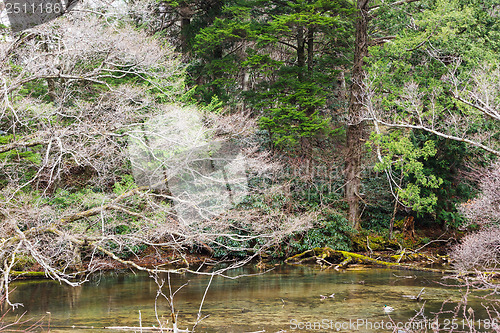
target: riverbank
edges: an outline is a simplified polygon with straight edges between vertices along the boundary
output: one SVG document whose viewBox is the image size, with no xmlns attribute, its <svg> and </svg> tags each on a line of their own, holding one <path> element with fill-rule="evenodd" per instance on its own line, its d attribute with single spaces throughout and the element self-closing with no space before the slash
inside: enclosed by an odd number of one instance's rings
<svg viewBox="0 0 500 333">
<path fill-rule="evenodd" d="M 450 273 L 450 259 L 447 253 L 446 243 L 440 239 L 431 240 L 426 244 L 419 246 L 415 249 L 407 248 L 394 249 L 387 246 L 393 247 L 399 242 L 374 236 L 367 236 L 364 245 L 364 251 L 342 251 L 333 249 L 329 247 L 311 249 L 285 257 L 278 258 L 270 251 L 263 253 L 250 263 L 261 270 L 269 269 L 278 265 L 290 265 L 317 266 L 321 269 L 329 269 L 342 270 L 351 265 L 365 265 L 369 267 L 384 267 L 396 269 L 415 270 Z M 90 269 L 84 261 L 80 267 L 73 267 L 73 273 L 86 272 L 91 269 L 95 271 L 119 271 L 137 268 L 167 270 L 173 270 L 192 269 L 203 264 L 216 264 L 225 261 L 236 261 L 242 258 L 237 257 L 227 258 L 216 258 L 207 253 L 177 253 L 166 248 L 156 247 L 149 247 L 139 253 L 126 257 L 113 259 L 109 257 L 93 258 L 93 265 Z M 31 260 L 24 258 L 24 262 L 18 262 L 10 274 L 13 279 L 39 279 L 48 278 L 41 266 L 36 263 L 30 266 Z M 361 236 L 352 241 L 356 244 L 358 249 L 362 249 L 364 244 L 359 240 Z M 373 248 L 379 249 L 384 247 L 384 250 L 373 250 Z"/>
</svg>

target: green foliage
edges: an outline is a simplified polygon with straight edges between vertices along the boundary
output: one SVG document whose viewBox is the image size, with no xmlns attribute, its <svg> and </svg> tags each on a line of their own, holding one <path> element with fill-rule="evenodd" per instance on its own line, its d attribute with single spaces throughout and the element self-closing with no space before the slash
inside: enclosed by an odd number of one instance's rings
<svg viewBox="0 0 500 333">
<path fill-rule="evenodd" d="M 0 160 L 12 162 L 17 162 L 21 161 L 25 162 L 29 162 L 29 164 L 38 165 L 41 163 L 41 157 L 39 153 L 35 151 L 31 150 L 32 148 L 29 150 L 15 149 L 8 151 L 4 153 L 0 153 Z"/>
<path fill-rule="evenodd" d="M 458 96 L 469 100 L 471 96 L 466 92 L 474 92 L 478 70 L 483 70 L 487 73 L 493 72 L 497 62 L 500 43 L 494 38 L 499 35 L 500 25 L 494 8 L 498 8 L 500 1 L 496 0 L 487 4 L 477 0 L 434 0 L 413 2 L 399 6 L 391 6 L 389 2 L 383 3 L 377 11 L 377 20 L 373 21 L 384 35 L 395 35 L 390 41 L 370 48 L 370 57 L 366 59 L 373 95 L 372 103 L 380 112 L 379 117 L 389 123 L 404 124 L 416 127 L 423 126 L 451 135 L 479 140 L 484 136 L 486 145 L 497 147 L 500 131 L 497 123 L 473 107 L 459 101 Z M 401 200 L 418 212 L 423 221 L 436 221 L 442 225 L 459 226 L 464 220 L 454 206 L 468 199 L 472 194 L 471 187 L 464 181 L 459 179 L 459 171 L 464 168 L 465 161 L 479 152 L 462 143 L 448 140 L 413 129 L 406 132 L 383 133 L 386 139 L 372 135 L 373 141 L 382 144 L 383 162 L 377 164 L 378 170 L 391 170 L 394 178 L 403 177 L 402 189 L 397 192 Z M 366 213 L 377 212 L 391 214 L 387 208 L 368 207 Z M 450 125 L 454 119 L 458 119 L 457 125 Z M 435 143 L 426 145 L 430 141 Z"/>
<path fill-rule="evenodd" d="M 0 154 L 0 163 L 2 166 L 0 169 L 0 188 L 4 186 L 8 183 L 8 179 L 15 174 L 19 181 L 26 182 L 36 175 L 38 167 L 42 164 L 42 157 L 40 153 L 41 146 L 34 146 L 29 148 L 19 148 L 10 150 Z M 0 144 L 7 144 L 13 140 L 13 135 L 8 135 L 4 136 L 0 136 Z M 11 176 L 4 176 L 9 172 Z M 30 185 L 26 189 L 27 190 L 31 189 Z"/>
<path fill-rule="evenodd" d="M 249 241 L 238 241 L 231 237 L 219 236 L 209 245 L 213 250 L 213 256 L 217 258 L 228 257 L 245 257 L 248 253 L 239 249 L 246 249 L 250 250 L 252 247 Z M 235 235 L 247 235 L 244 231 L 235 229 L 234 232 Z"/>
<path fill-rule="evenodd" d="M 252 98 L 255 100 L 254 106 L 266 110 L 266 115 L 261 117 L 259 123 L 262 128 L 268 130 L 270 136 L 276 146 L 280 148 L 294 148 L 301 138 L 309 138 L 326 131 L 329 120 L 321 117 L 317 109 L 324 106 L 326 100 L 324 96 L 323 91 L 316 83 L 308 82 L 302 82 L 296 78 L 296 75 L 287 75 L 281 71 L 279 79 L 264 92 L 255 94 Z"/>
<path fill-rule="evenodd" d="M 218 97 L 214 95 L 211 100 L 209 104 L 205 105 L 201 105 L 201 110 L 206 113 L 213 113 L 220 114 L 223 110 L 223 101 L 221 101 Z"/>
<path fill-rule="evenodd" d="M 293 150 L 301 138 L 307 138 L 314 137 L 321 130 L 325 130 L 327 121 L 320 119 L 315 113 L 311 116 L 307 116 L 303 110 L 297 110 L 297 108 L 284 106 L 286 107 L 272 109 L 270 115 L 262 117 L 259 122 L 262 128 L 267 129 L 270 137 L 272 140 L 274 145 L 281 149 L 285 150 L 289 149 Z"/>
<path fill-rule="evenodd" d="M 127 259 L 135 255 L 137 255 L 146 250 L 148 246 L 144 244 L 139 244 L 127 245 L 125 246 L 116 244 L 115 242 L 109 241 L 106 245 L 107 248 L 115 253 L 119 258 L 123 259 Z M 123 233 L 126 234 L 126 232 Z"/>
<path fill-rule="evenodd" d="M 5 162 L 4 167 L 8 167 L 13 164 L 18 165 L 18 163 L 26 163 L 29 165 L 33 165 L 38 166 L 41 162 L 41 157 L 39 151 L 41 146 L 32 146 L 34 147 L 13 149 L 0 154 L 0 161 Z M 0 144 L 4 145 L 14 141 L 14 135 L 11 134 L 7 135 L 0 136 Z M 17 136 L 17 140 L 22 140 L 22 137 Z"/>
<path fill-rule="evenodd" d="M 76 208 L 89 209 L 103 204 L 106 198 L 105 194 L 99 192 L 94 189 L 88 188 L 84 188 L 80 190 L 76 191 L 72 191 L 62 188 L 58 188 L 54 194 L 52 198 L 46 198 L 47 202 L 55 208 L 63 211 L 69 208 Z"/>
<path fill-rule="evenodd" d="M 437 152 L 434 157 L 423 161 L 423 167 L 426 173 L 431 173 L 443 180 L 438 188 L 427 188 L 423 189 L 424 193 L 431 192 L 435 194 L 438 200 L 432 213 L 432 217 L 441 225 L 446 225 L 457 228 L 466 221 L 456 208 L 460 203 L 464 202 L 473 197 L 475 193 L 471 184 L 461 177 L 461 171 L 466 169 L 465 163 L 469 155 L 474 153 L 474 149 L 468 148 L 464 143 L 443 139 L 430 134 L 415 131 L 413 134 L 413 139 L 416 143 L 431 139 L 436 143 Z"/>
<path fill-rule="evenodd" d="M 387 166 L 391 170 L 394 177 L 403 176 L 402 185 L 403 191 L 398 192 L 408 191 L 407 184 L 412 184 L 408 196 L 412 194 L 412 190 L 418 192 L 416 199 L 421 203 L 427 203 L 420 198 L 432 198 L 434 203 L 419 211 L 415 209 L 420 225 L 436 223 L 442 226 L 446 225 L 457 228 L 464 222 L 464 217 L 456 210 L 457 205 L 473 197 L 474 193 L 473 186 L 460 176 L 460 172 L 466 168 L 465 164 L 468 156 L 474 153 L 474 149 L 469 148 L 463 143 L 444 139 L 422 131 L 412 131 L 405 140 L 406 148 L 415 149 L 427 146 L 425 155 L 432 154 L 425 158 L 415 152 L 406 154 L 405 159 L 415 159 L 412 163 L 399 159 L 398 154 L 391 154 L 384 156 L 383 162 L 376 165 L 377 171 L 384 171 L 380 167 Z M 385 173 L 371 173 L 363 176 L 364 181 L 365 197 L 368 204 L 363 214 L 363 228 L 380 231 L 388 228 L 394 207 L 394 198 L 391 194 L 391 190 Z M 439 182 L 439 186 L 429 186 L 429 182 L 418 182 L 417 177 L 425 177 L 432 174 Z M 394 141 L 392 148 L 395 153 L 394 147 L 401 147 L 401 142 L 394 133 L 392 138 L 388 137 L 385 139 Z M 403 214 L 397 211 L 396 218 L 407 216 L 407 212 Z M 414 165 L 413 169 L 406 170 L 407 163 Z M 401 167 L 406 168 L 401 173 Z M 403 150 L 399 150 L 400 154 L 403 154 Z M 430 147 L 429 142 L 433 142 Z"/>
<path fill-rule="evenodd" d="M 23 97 L 31 96 L 29 97 L 39 98 L 46 103 L 50 103 L 51 99 L 48 93 L 48 86 L 46 80 L 36 80 L 29 82 L 25 83 L 18 91 L 19 95 Z"/>
<path fill-rule="evenodd" d="M 248 195 L 236 208 L 242 211 L 251 211 L 265 219 L 270 219 L 275 223 L 286 223 L 290 220 L 309 219 L 311 214 L 318 217 L 305 230 L 288 235 L 284 235 L 284 239 L 276 246 L 269 250 L 271 256 L 282 258 L 317 246 L 329 246 L 335 249 L 350 250 L 350 235 L 353 231 L 348 225 L 347 221 L 340 212 L 346 208 L 345 203 L 339 193 L 332 192 L 332 188 L 340 187 L 341 183 L 331 180 L 337 175 L 329 174 L 326 170 L 317 173 L 314 178 L 306 181 L 299 175 L 294 175 L 292 170 L 286 167 L 283 171 L 283 178 L 279 182 L 287 182 L 290 191 L 284 192 L 272 188 L 272 183 L 265 179 L 249 178 L 249 186 L 261 189 L 264 193 Z M 242 256 L 246 254 L 242 251 L 231 251 L 231 248 L 238 249 L 245 248 L 252 249 L 264 243 L 264 239 L 255 239 L 251 241 L 237 241 L 232 237 L 218 237 L 215 242 L 210 244 L 218 257 L 227 256 Z M 239 224 L 235 222 L 229 233 L 240 235 L 249 236 L 253 235 L 253 231 L 248 226 Z M 331 169 L 329 172 L 334 173 Z M 287 212 L 284 216 L 283 212 Z"/>
<path fill-rule="evenodd" d="M 475 133 L 479 130 L 499 133 L 498 126 L 492 127 L 491 120 L 473 108 L 459 101 L 455 95 L 468 90 L 477 69 L 486 64 L 494 63 L 498 57 L 498 42 L 489 42 L 490 37 L 498 34 L 498 21 L 493 18 L 494 14 L 485 12 L 484 5 L 476 1 L 450 1 L 439 0 L 419 2 L 407 5 L 407 11 L 414 20 L 412 25 L 405 24 L 407 18 L 399 15 L 408 16 L 387 7 L 379 13 L 379 20 L 386 29 L 386 21 L 395 24 L 391 28 L 397 37 L 381 47 L 377 46 L 370 48 L 369 71 L 380 103 L 379 107 L 387 111 L 393 123 L 405 122 L 417 126 L 421 125 L 420 119 L 427 119 L 426 126 L 457 136 Z M 466 116 L 467 122 L 458 127 L 446 126 L 447 119 Z"/>
<path fill-rule="evenodd" d="M 352 22 L 350 16 L 353 12 L 352 3 L 340 1 L 285 1 L 278 6 L 262 0 L 226 1 L 223 11 L 207 26 L 194 33 L 191 37 L 194 42 L 193 46 L 197 59 L 188 70 L 195 77 L 201 78 L 196 83 L 197 96 L 206 103 L 215 95 L 229 106 L 239 105 L 243 102 L 252 109 L 262 111 L 259 123 L 262 129 L 266 130 L 273 145 L 278 148 L 290 152 L 299 144 L 308 139 L 324 134 L 328 135 L 328 125 L 330 120 L 325 115 L 326 105 L 334 100 L 332 81 L 336 79 L 339 66 L 345 64 L 345 57 L 340 55 L 348 50 Z M 251 82 L 250 87 L 238 83 L 246 74 Z M 242 49 L 240 45 L 249 45 Z M 315 49 L 309 49 L 313 44 Z"/>
<path fill-rule="evenodd" d="M 11 134 L 9 135 L 4 135 L 0 136 L 0 144 L 7 144 L 11 142 L 14 138 L 15 137 Z"/>
<path fill-rule="evenodd" d="M 118 195 L 120 195 L 131 190 L 132 189 L 136 188 L 137 186 L 135 183 L 134 177 L 131 175 L 122 175 L 121 180 L 120 182 L 116 182 L 113 186 L 113 192 Z"/>
<path fill-rule="evenodd" d="M 397 194 L 400 200 L 417 212 L 428 212 L 432 211 L 437 201 L 437 196 L 433 193 L 428 193 L 428 195 L 423 195 L 422 188 L 437 188 L 443 183 L 442 179 L 424 169 L 423 162 L 436 154 L 436 149 L 433 141 L 425 141 L 421 146 L 416 146 L 407 133 L 400 131 L 391 131 L 388 135 L 380 136 L 372 133 L 370 145 L 374 144 L 378 146 L 382 152 L 382 160 L 375 165 L 375 171 L 382 171 L 395 172 L 406 180 L 404 186 L 397 187 Z"/>
<path fill-rule="evenodd" d="M 373 170 L 367 170 L 362 174 L 363 184 L 364 199 L 367 205 L 364 209 L 361 224 L 364 230 L 365 229 L 381 232 L 388 229 L 390 220 L 394 209 L 394 198 L 392 195 L 390 185 L 384 172 L 380 173 L 373 172 Z"/>
<path fill-rule="evenodd" d="M 279 253 L 281 256 L 289 254 L 299 253 L 316 247 L 329 247 L 335 250 L 341 250 L 350 251 L 351 247 L 351 234 L 355 231 L 350 227 L 346 218 L 342 215 L 336 212 L 326 210 L 314 224 L 313 227 L 305 232 L 296 233 L 290 236 L 287 242 L 286 248 L 281 248 Z"/>
<path fill-rule="evenodd" d="M 327 246 L 337 250 L 344 250 L 349 251 L 351 248 L 351 235 L 354 231 L 349 225 L 347 220 L 339 213 L 329 210 L 324 210 L 312 227 L 306 231 L 296 232 L 288 236 L 278 245 L 270 250 L 271 257 L 282 258 L 288 256 L 316 247 L 322 247 Z M 248 253 L 240 249 L 246 249 L 251 251 L 264 243 L 265 239 L 241 240 L 236 240 L 238 235 L 251 235 L 248 229 L 241 226 L 234 226 L 231 237 L 225 236 L 219 236 L 213 242 L 209 244 L 214 251 L 213 255 L 218 258 L 227 256 L 234 257 L 245 257 Z"/>
</svg>

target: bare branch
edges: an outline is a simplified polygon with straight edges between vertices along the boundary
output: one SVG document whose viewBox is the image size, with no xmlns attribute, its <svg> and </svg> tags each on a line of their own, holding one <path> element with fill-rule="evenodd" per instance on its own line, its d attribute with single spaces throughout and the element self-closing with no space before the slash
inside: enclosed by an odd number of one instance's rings
<svg viewBox="0 0 500 333">
<path fill-rule="evenodd" d="M 369 7 L 369 11 L 372 11 L 386 5 L 392 7 L 399 6 L 405 4 L 421 1 L 419 0 L 402 0 L 400 1 L 396 1 L 392 3 L 386 3 L 383 1 L 379 4 L 372 6 Z"/>
<path fill-rule="evenodd" d="M 443 138 L 460 142 L 464 142 L 476 147 L 480 148 L 497 156 L 500 156 L 500 151 L 494 149 L 479 142 L 475 141 L 465 138 L 447 134 L 433 129 L 422 125 L 400 124 L 394 123 L 390 123 L 374 118 L 366 118 L 365 121 L 374 121 L 384 126 L 395 128 L 404 128 L 422 130 L 436 135 Z"/>
</svg>

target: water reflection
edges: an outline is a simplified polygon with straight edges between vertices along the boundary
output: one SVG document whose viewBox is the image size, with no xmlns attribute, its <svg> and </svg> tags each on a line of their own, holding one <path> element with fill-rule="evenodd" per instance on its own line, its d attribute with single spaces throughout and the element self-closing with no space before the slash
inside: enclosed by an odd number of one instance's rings
<svg viewBox="0 0 500 333">
<path fill-rule="evenodd" d="M 396 321 L 405 321 L 419 310 L 422 304 L 402 296 L 407 295 L 416 295 L 425 287 L 426 314 L 439 310 L 443 300 L 449 299 L 457 301 L 461 298 L 458 288 L 445 288 L 435 282 L 441 280 L 442 275 L 430 273 L 402 272 L 383 269 L 371 269 L 349 270 L 345 272 L 321 271 L 311 268 L 283 266 L 267 274 L 236 279 L 214 278 L 203 305 L 203 315 L 209 315 L 198 327 L 197 332 L 253 332 L 261 330 L 276 332 L 282 329 L 292 332 L 294 323 L 368 321 L 380 321 L 389 319 L 384 310 L 384 305 L 392 306 L 396 310 L 389 315 Z M 28 311 L 28 317 L 38 318 L 50 312 L 51 332 L 105 332 L 101 327 L 118 326 L 139 326 L 139 310 L 143 326 L 157 325 L 154 312 L 154 301 L 157 290 L 154 280 L 143 274 L 127 274 L 99 275 L 89 283 L 77 288 L 66 287 L 50 281 L 12 283 L 16 287 L 11 297 L 13 301 L 24 303 L 24 308 L 17 311 Z M 205 276 L 172 276 L 172 289 L 176 288 L 189 281 L 188 285 L 179 291 L 175 298 L 176 308 L 179 313 L 178 320 L 181 328 L 191 327 L 195 320 L 209 278 Z M 159 302 L 159 315 L 168 318 L 170 313 L 166 302 Z M 242 268 L 233 274 L 246 274 L 254 272 L 251 268 Z M 359 332 L 382 332 L 379 328 L 371 330 L 365 328 Z M 329 327 L 315 332 L 333 332 Z M 479 305 L 479 301 L 472 299 L 470 305 Z M 320 295 L 331 295 L 335 296 L 321 299 Z M 348 332 L 354 331 L 350 328 L 338 330 Z M 48 326 L 48 316 L 45 321 Z"/>
</svg>

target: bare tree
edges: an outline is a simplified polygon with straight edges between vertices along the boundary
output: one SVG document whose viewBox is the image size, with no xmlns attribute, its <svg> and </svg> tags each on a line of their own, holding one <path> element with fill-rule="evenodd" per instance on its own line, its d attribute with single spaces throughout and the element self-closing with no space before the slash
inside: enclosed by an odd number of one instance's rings
<svg viewBox="0 0 500 333">
<path fill-rule="evenodd" d="M 488 271 L 497 272 L 500 266 L 500 230 L 497 228 L 491 228 L 467 235 L 461 242 L 461 243 L 454 247 L 451 254 L 455 267 L 462 272 L 477 270 L 484 272 Z"/>
<path fill-rule="evenodd" d="M 463 204 L 459 208 L 462 213 L 469 219 L 469 223 L 480 227 L 480 231 L 467 235 L 456 247 L 452 249 L 451 254 L 457 268 L 463 272 L 477 270 L 482 273 L 487 271 L 498 272 L 500 265 L 500 231 L 497 226 L 500 221 L 500 163 L 496 162 L 489 168 L 477 168 L 471 173 L 471 177 L 479 183 L 480 192 L 478 197 Z"/>
<path fill-rule="evenodd" d="M 265 154 L 253 148 L 255 123 L 243 115 L 222 115 L 176 104 L 183 91 L 183 67 L 177 54 L 168 46 L 136 29 L 126 16 L 117 17 L 91 7 L 78 7 L 67 16 L 13 36 L 12 41 L 0 43 L 0 62 L 1 82 L 0 127 L 5 134 L 0 139 L 0 289 L 9 304 L 16 305 L 8 299 L 8 285 L 20 256 L 32 257 L 51 278 L 73 286 L 85 282 L 90 273 L 117 263 L 149 272 L 165 271 L 169 272 L 190 271 L 189 263 L 184 256 L 185 252 L 199 247 L 211 253 L 215 247 L 228 251 L 247 251 L 250 255 L 239 266 L 293 231 L 304 228 L 307 223 L 295 217 L 246 209 L 240 202 L 259 190 L 248 186 L 248 177 L 262 177 L 277 170 Z M 184 267 L 168 269 L 169 260 L 161 262 L 163 268 L 140 266 L 133 256 L 141 246 L 155 249 L 166 248 L 184 258 Z"/>
</svg>

